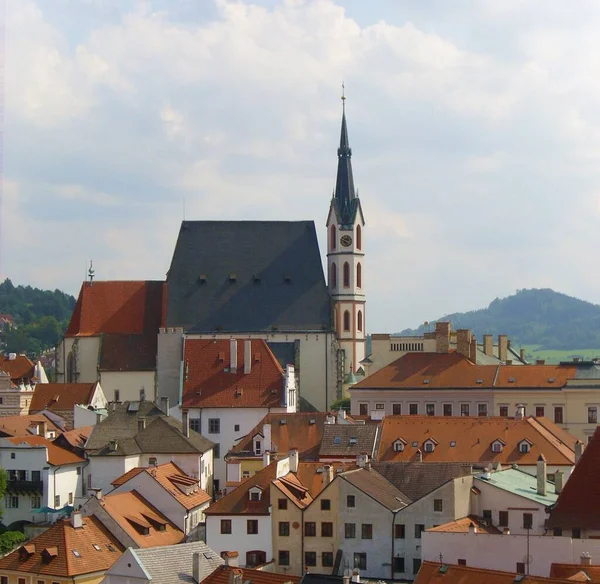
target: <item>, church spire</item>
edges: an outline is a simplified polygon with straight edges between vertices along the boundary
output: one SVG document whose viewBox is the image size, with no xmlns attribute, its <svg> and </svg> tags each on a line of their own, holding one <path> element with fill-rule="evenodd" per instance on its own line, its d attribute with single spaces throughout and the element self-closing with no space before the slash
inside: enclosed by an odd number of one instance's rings
<svg viewBox="0 0 600 584">
<path fill-rule="evenodd" d="M 353 224 L 357 210 L 356 199 L 351 161 L 352 152 L 349 143 L 346 118 L 345 113 L 345 102 L 346 98 L 344 84 L 342 84 L 342 100 L 343 110 L 340 141 L 340 145 L 338 149 L 338 166 L 334 199 L 336 203 L 336 209 L 341 225 L 347 225 Z"/>
</svg>

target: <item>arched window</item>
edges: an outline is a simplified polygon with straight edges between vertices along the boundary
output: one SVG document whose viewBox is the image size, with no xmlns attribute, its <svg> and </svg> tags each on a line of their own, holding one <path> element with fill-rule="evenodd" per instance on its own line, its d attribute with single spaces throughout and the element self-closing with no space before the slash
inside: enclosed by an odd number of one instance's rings
<svg viewBox="0 0 600 584">
<path fill-rule="evenodd" d="M 350 267 L 348 262 L 345 262 L 343 266 L 343 286 L 346 288 L 350 287 Z"/>
<path fill-rule="evenodd" d="M 332 288 L 336 288 L 337 286 L 337 271 L 336 264 L 332 262 L 330 270 L 330 287 Z"/>
<path fill-rule="evenodd" d="M 336 229 L 335 225 L 332 225 L 330 229 L 330 248 L 332 249 L 336 249 L 337 238 L 336 235 Z"/>
<path fill-rule="evenodd" d="M 356 273 L 357 288 L 362 288 L 362 267 L 360 263 L 357 264 Z"/>
<path fill-rule="evenodd" d="M 67 383 L 75 383 L 76 381 L 75 360 L 74 356 L 72 352 L 70 352 L 67 358 Z"/>
<path fill-rule="evenodd" d="M 362 311 L 359 310 L 357 316 L 357 329 L 362 332 L 363 328 L 363 318 Z"/>
<path fill-rule="evenodd" d="M 363 249 L 362 248 L 362 230 L 360 225 L 357 225 L 356 230 L 356 248 L 359 250 Z"/>
<path fill-rule="evenodd" d="M 350 331 L 350 313 L 347 309 L 344 313 L 343 318 L 343 327 L 344 331 Z"/>
</svg>

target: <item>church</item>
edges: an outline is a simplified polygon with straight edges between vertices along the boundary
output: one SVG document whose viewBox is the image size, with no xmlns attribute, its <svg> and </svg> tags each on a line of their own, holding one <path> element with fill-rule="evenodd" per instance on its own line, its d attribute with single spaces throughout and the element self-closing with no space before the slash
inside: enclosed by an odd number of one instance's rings
<svg viewBox="0 0 600 584">
<path fill-rule="evenodd" d="M 361 362 L 366 356 L 366 306 L 364 290 L 364 215 L 354 184 L 344 98 L 340 141 L 337 153 L 337 179 L 327 218 L 327 281 L 324 274 L 314 221 L 183 221 L 165 282 L 152 282 L 88 281 L 83 284 L 67 333 L 57 352 L 57 371 L 60 382 L 101 382 L 107 399 L 117 401 L 168 398 L 171 405 L 181 404 L 181 394 L 186 375 L 185 342 L 193 339 L 232 340 L 263 339 L 284 368 L 287 364 L 294 365 L 301 409 L 327 410 L 336 399 L 342 397 L 347 383 L 362 373 Z M 143 351 L 134 349 L 143 339 Z"/>
</svg>

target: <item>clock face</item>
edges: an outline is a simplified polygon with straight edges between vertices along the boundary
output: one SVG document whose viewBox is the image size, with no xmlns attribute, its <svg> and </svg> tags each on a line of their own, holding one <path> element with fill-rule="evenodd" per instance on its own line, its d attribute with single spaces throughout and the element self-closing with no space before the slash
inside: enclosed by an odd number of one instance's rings
<svg viewBox="0 0 600 584">
<path fill-rule="evenodd" d="M 345 247 L 349 247 L 352 243 L 352 237 L 349 235 L 343 235 L 340 240 L 341 245 Z"/>
</svg>

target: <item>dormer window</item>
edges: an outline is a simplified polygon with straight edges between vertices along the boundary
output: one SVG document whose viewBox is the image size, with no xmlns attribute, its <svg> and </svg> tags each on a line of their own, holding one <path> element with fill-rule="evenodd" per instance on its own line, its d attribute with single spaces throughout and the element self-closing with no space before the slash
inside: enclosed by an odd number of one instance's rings
<svg viewBox="0 0 600 584">
<path fill-rule="evenodd" d="M 261 455 L 262 453 L 262 437 L 256 437 L 254 440 L 254 451 L 255 455 Z"/>
<path fill-rule="evenodd" d="M 518 446 L 519 448 L 519 452 L 523 454 L 528 453 L 529 453 L 531 448 L 532 444 L 528 439 L 521 441 Z"/>
<path fill-rule="evenodd" d="M 255 502 L 257 502 L 261 500 L 262 493 L 261 489 L 257 487 L 254 487 L 249 490 L 249 500 Z"/>
<path fill-rule="evenodd" d="M 430 439 L 429 439 L 424 442 L 424 446 L 423 447 L 425 452 L 430 453 L 434 451 L 437 444 L 436 440 Z"/>
<path fill-rule="evenodd" d="M 393 442 L 393 448 L 394 452 L 403 452 L 403 451 L 405 447 L 406 443 L 403 439 L 399 438 Z"/>
<path fill-rule="evenodd" d="M 493 453 L 500 453 L 502 452 L 505 445 L 505 442 L 499 439 L 496 439 L 496 440 L 492 442 L 491 448 Z"/>
</svg>

